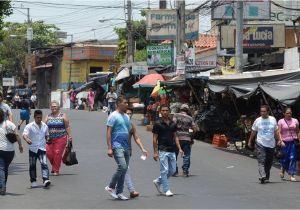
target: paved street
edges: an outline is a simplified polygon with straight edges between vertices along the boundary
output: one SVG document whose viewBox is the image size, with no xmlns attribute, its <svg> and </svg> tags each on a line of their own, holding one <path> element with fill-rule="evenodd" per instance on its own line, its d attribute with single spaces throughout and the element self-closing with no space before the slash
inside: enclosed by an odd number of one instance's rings
<svg viewBox="0 0 300 210">
<path fill-rule="evenodd" d="M 70 118 L 75 147 L 80 165 L 69 167 L 63 166 L 61 170 L 61 176 L 51 178 L 52 184 L 50 189 L 39 188 L 35 189 L 30 189 L 28 170 L 28 154 L 26 145 L 24 154 L 18 153 L 10 169 L 10 174 L 8 182 L 8 194 L 4 197 L 0 197 L 0 208 L 51 208 L 55 209 L 72 208 L 132 208 L 136 209 L 147 208 L 262 208 L 300 208 L 300 182 L 294 183 L 286 181 L 281 181 L 278 174 L 280 170 L 272 168 L 271 183 L 264 185 L 258 184 L 257 177 L 257 163 L 255 159 L 215 149 L 209 144 L 198 142 L 193 146 L 191 174 L 190 178 L 182 177 L 172 177 L 170 181 L 171 190 L 176 194 L 172 197 L 159 196 L 152 182 L 159 174 L 159 165 L 152 158 L 152 134 L 146 131 L 145 127 L 139 126 L 138 131 L 146 147 L 150 153 L 150 157 L 144 161 L 139 158 L 141 154 L 136 146 L 133 147 L 134 154 L 131 160 L 130 169 L 136 188 L 141 194 L 139 198 L 123 202 L 112 200 L 109 195 L 105 192 L 104 188 L 108 183 L 116 167 L 114 160 L 106 155 L 105 121 L 107 116 L 103 112 L 67 111 Z M 18 112 L 14 111 L 15 122 L 18 118 Z M 39 173 L 39 184 L 41 184 L 41 178 Z M 127 188 L 124 192 L 128 195 Z"/>
</svg>

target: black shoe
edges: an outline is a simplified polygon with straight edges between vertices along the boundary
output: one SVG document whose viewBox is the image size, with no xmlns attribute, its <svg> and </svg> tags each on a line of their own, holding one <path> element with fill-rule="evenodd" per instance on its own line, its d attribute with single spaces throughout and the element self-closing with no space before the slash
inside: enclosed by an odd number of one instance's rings
<svg viewBox="0 0 300 210">
<path fill-rule="evenodd" d="M 176 177 L 178 176 L 178 172 L 176 172 L 171 176 Z"/>
<path fill-rule="evenodd" d="M 187 171 L 183 171 L 182 175 L 186 177 L 189 177 L 189 173 Z"/>
<path fill-rule="evenodd" d="M 262 178 L 259 178 L 261 184 L 265 184 L 266 182 L 266 178 L 264 177 L 260 177 Z"/>
<path fill-rule="evenodd" d="M 20 130 L 20 125 L 18 125 L 18 130 Z"/>
</svg>

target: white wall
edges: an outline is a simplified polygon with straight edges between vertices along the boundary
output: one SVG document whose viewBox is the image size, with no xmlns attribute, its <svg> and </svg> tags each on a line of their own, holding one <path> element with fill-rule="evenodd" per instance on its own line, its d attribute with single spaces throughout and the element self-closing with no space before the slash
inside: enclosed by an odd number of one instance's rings
<svg viewBox="0 0 300 210">
<path fill-rule="evenodd" d="M 295 48 L 285 49 L 284 58 L 284 69 L 287 70 L 294 70 L 299 69 L 300 65 L 299 64 L 299 60 L 300 56 L 297 47 L 293 47 Z"/>
</svg>

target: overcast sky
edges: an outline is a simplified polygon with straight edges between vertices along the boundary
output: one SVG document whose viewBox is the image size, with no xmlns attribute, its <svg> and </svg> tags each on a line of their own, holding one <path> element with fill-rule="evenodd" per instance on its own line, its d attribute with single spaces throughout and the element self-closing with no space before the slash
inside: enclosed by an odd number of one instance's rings
<svg viewBox="0 0 300 210">
<path fill-rule="evenodd" d="M 55 24 L 61 31 L 65 31 L 69 34 L 73 34 L 75 41 L 93 39 L 113 39 L 118 37 L 113 30 L 115 26 L 125 26 L 124 20 L 111 20 L 114 19 L 125 19 L 124 3 L 128 0 L 21 0 L 12 0 L 12 6 L 15 7 L 12 15 L 5 19 L 5 21 L 18 22 L 23 22 L 27 21 L 27 10 L 24 8 L 30 8 L 30 16 L 32 21 L 43 20 L 47 23 Z M 158 8 L 159 0 L 132 0 L 133 12 L 133 19 L 137 20 L 142 18 L 139 11 L 143 8 L 147 8 L 149 4 L 151 8 Z M 210 30 L 210 16 L 200 16 L 200 32 Z M 186 0 L 187 8 L 193 8 L 200 5 L 203 0 Z M 174 0 L 168 0 L 168 8 L 175 6 Z M 101 19 L 112 19 L 109 21 L 102 22 L 97 21 Z M 70 41 L 69 37 L 66 41 Z"/>
</svg>

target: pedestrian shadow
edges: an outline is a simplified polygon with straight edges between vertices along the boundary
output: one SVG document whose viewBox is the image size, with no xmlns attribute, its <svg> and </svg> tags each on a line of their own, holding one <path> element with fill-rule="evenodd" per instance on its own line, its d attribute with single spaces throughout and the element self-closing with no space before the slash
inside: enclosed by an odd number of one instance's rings
<svg viewBox="0 0 300 210">
<path fill-rule="evenodd" d="M 59 176 L 51 174 L 50 176 L 54 177 L 65 176 L 70 176 L 79 175 L 77 174 L 69 173 L 66 173 L 62 174 L 57 175 Z"/>
<path fill-rule="evenodd" d="M 5 196 L 21 196 L 25 194 L 14 193 L 6 192 Z"/>
</svg>

